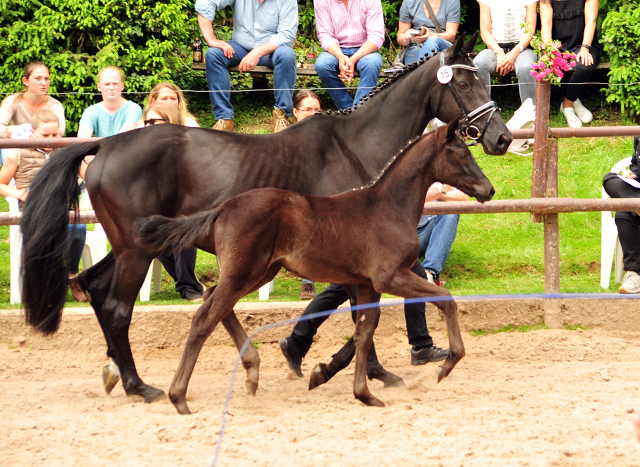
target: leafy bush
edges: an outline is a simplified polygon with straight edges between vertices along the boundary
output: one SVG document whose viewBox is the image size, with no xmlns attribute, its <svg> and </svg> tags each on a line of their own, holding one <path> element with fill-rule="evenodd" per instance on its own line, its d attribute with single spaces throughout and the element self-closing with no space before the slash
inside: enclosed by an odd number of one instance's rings
<svg viewBox="0 0 640 467">
<path fill-rule="evenodd" d="M 0 93 L 12 93 L 20 90 L 22 68 L 26 63 L 36 60 L 45 62 L 51 69 L 52 78 L 51 93 L 96 93 L 96 72 L 104 66 L 113 65 L 119 66 L 127 76 L 126 91 L 141 92 L 150 90 L 156 83 L 167 80 L 176 81 L 182 74 L 190 72 L 190 44 L 193 40 L 196 23 L 192 0 L 130 0 L 125 2 L 107 1 L 61 0 L 0 0 L 0 68 Z M 85 94 L 62 95 L 68 123 L 67 132 L 75 132 L 82 112 L 87 106 L 99 101 L 99 97 Z M 128 94 L 131 99 L 140 102 L 144 99 L 143 95 Z"/>
<path fill-rule="evenodd" d="M 609 75 L 610 84 L 628 84 L 623 86 L 609 86 L 607 101 L 619 103 L 623 112 L 636 117 L 640 116 L 640 85 L 627 83 L 640 83 L 640 49 L 638 45 L 640 41 L 640 5 L 635 2 L 631 3 L 625 3 L 621 5 L 619 10 L 610 10 L 602 23 L 602 42 L 607 53 L 611 64 Z"/>
</svg>

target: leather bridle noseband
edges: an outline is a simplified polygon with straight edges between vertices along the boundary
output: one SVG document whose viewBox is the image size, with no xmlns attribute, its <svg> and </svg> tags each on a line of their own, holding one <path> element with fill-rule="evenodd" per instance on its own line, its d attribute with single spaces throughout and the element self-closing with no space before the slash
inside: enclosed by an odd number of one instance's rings
<svg viewBox="0 0 640 467">
<path fill-rule="evenodd" d="M 445 52 L 440 52 L 440 66 L 438 70 L 438 80 L 443 84 L 447 84 L 453 95 L 460 109 L 464 119 L 460 131 L 461 135 L 476 142 L 481 142 L 493 115 L 499 108 L 495 101 L 490 101 L 482 105 L 471 112 L 467 113 L 463 106 L 459 95 L 452 83 L 453 79 L 453 69 L 457 68 L 464 69 L 475 72 L 478 71 L 478 67 L 460 64 L 445 65 Z M 488 113 L 489 115 L 482 130 L 472 123 Z"/>
</svg>

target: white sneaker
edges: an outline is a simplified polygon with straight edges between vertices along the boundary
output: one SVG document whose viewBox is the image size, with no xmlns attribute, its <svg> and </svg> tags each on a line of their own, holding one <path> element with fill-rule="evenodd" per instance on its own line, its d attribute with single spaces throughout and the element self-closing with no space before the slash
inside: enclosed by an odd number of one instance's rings
<svg viewBox="0 0 640 467">
<path fill-rule="evenodd" d="M 640 293 L 640 275 L 633 271 L 627 271 L 622 281 L 621 285 L 619 289 L 619 293 L 635 294 Z"/>
<path fill-rule="evenodd" d="M 574 111 L 576 115 L 581 121 L 583 123 L 589 123 L 593 120 L 593 116 L 591 112 L 583 106 L 579 99 L 576 99 L 573 106 Z"/>
<path fill-rule="evenodd" d="M 564 115 L 569 127 L 574 128 L 579 128 L 582 126 L 582 122 L 577 116 L 574 110 L 574 107 L 570 107 L 564 108 L 562 102 L 560 108 L 562 114 Z"/>
<path fill-rule="evenodd" d="M 425 269 L 426 275 L 426 277 L 429 283 L 436 285 L 434 275 L 430 271 L 426 270 Z"/>
<path fill-rule="evenodd" d="M 509 130 L 520 129 L 530 129 L 534 127 L 535 117 L 535 106 L 534 106 L 531 98 L 527 98 L 522 104 L 520 108 L 515 111 L 513 117 L 505 124 Z M 528 144 L 527 139 L 514 139 L 508 149 L 519 153 L 518 150 L 524 149 L 528 149 Z"/>
</svg>

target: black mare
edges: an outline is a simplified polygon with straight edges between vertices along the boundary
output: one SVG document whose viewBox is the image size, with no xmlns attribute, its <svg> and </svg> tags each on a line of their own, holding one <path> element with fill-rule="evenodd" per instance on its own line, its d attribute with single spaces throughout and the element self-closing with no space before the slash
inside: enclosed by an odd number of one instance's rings
<svg viewBox="0 0 640 467">
<path fill-rule="evenodd" d="M 416 226 L 420 218 L 427 189 L 435 181 L 453 185 L 483 202 L 492 198 L 495 190 L 475 161 L 459 131 L 457 120 L 438 130 L 420 138 L 403 149 L 377 179 L 361 189 L 330 196 L 311 196 L 273 188 L 251 190 L 228 200 L 213 210 L 182 218 L 154 216 L 136 221 L 134 238 L 138 239 L 140 248 L 157 255 L 171 245 L 183 248 L 194 245 L 203 250 L 216 253 L 221 266 L 220 280 L 194 316 L 184 352 L 168 394 L 179 413 L 190 414 L 186 401 L 187 386 L 202 346 L 219 322 L 231 313 L 237 301 L 248 293 L 269 282 L 283 267 L 297 275 L 318 281 L 347 284 L 357 286 L 357 300 L 359 305 L 379 302 L 380 294 L 387 293 L 408 298 L 431 296 L 451 298 L 449 292 L 416 275 L 411 268 L 418 256 L 419 248 Z M 366 383 L 366 363 L 381 311 L 377 306 L 357 311 L 354 339 L 356 350 L 354 396 L 369 406 L 384 406 L 383 402 L 371 394 Z M 449 357 L 438 370 L 438 381 L 447 376 L 465 353 L 457 319 L 457 306 L 453 300 L 433 302 L 443 311 L 446 319 L 450 349 Z M 258 386 L 258 374 L 248 374 L 247 386 L 253 394 Z M 376 216 L 375 225 L 369 221 Z"/>
<path fill-rule="evenodd" d="M 91 153 L 97 155 L 86 171 L 86 184 L 95 211 L 112 246 L 112 252 L 96 265 L 81 274 L 80 282 L 93 307 L 106 339 L 109 354 L 118 366 L 126 394 L 142 396 L 148 403 L 165 395 L 162 391 L 144 383 L 137 373 L 129 342 L 128 333 L 134 303 L 153 257 L 136 247 L 131 236 L 135 220 L 155 214 L 171 217 L 187 216 L 211 208 L 234 196 L 254 188 L 275 187 L 307 194 L 328 195 L 363 186 L 376 176 L 394 154 L 410 140 L 420 135 L 430 120 L 436 116 L 445 121 L 456 119 L 462 112 L 484 131 L 479 140 L 487 154 L 504 154 L 513 138 L 498 113 L 484 111 L 491 101 L 481 80 L 476 75 L 471 57 L 478 34 L 465 43 L 460 39 L 445 53 L 447 66 L 457 67 L 448 86 L 439 84 L 436 75 L 441 66 L 437 56 L 381 83 L 363 105 L 345 111 L 315 115 L 281 132 L 271 135 L 248 135 L 169 125 L 154 126 L 121 134 L 90 143 L 73 145 L 62 150 L 38 174 L 32 183 L 22 220 L 23 246 L 23 295 L 27 322 L 46 334 L 55 332 L 59 325 L 67 287 L 65 256 L 67 209 L 76 209 L 77 191 L 76 174 L 83 158 Z M 222 322 L 237 344 L 247 337 L 234 314 L 230 314 Z M 259 358 L 256 350 L 250 349 L 242 359 L 248 372 L 258 371 Z M 111 390 L 113 378 L 106 377 L 105 388 Z"/>
</svg>

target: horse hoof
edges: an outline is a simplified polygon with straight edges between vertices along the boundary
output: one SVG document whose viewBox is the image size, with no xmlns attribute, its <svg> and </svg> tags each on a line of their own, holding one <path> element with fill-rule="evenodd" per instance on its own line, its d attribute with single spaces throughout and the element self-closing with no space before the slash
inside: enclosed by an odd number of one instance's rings
<svg viewBox="0 0 640 467">
<path fill-rule="evenodd" d="M 327 371 L 325 364 L 321 363 L 314 367 L 313 371 L 312 371 L 309 383 L 309 390 L 312 390 L 321 385 L 327 382 L 330 378 Z"/>
<path fill-rule="evenodd" d="M 447 376 L 443 367 L 441 366 L 437 368 L 437 381 L 438 383 Z"/>
<path fill-rule="evenodd" d="M 102 376 L 103 384 L 106 394 L 109 395 L 120 380 L 120 375 L 119 370 L 117 366 L 114 362 L 111 362 L 103 368 Z"/>
<path fill-rule="evenodd" d="M 164 391 L 148 386 L 148 388 L 141 394 L 144 398 L 144 403 L 151 403 L 165 399 L 167 397 Z"/>
<path fill-rule="evenodd" d="M 404 381 L 398 376 L 385 370 L 381 366 L 380 369 L 375 371 L 368 372 L 367 376 L 369 380 L 376 379 L 381 380 L 384 384 L 384 388 L 399 387 L 405 386 Z"/>
<path fill-rule="evenodd" d="M 379 399 L 372 395 L 367 395 L 369 396 L 364 396 L 360 397 L 356 396 L 356 399 L 360 400 L 363 403 L 368 406 L 375 407 L 385 407 L 385 404 Z"/>
<path fill-rule="evenodd" d="M 191 413 L 186 403 L 187 402 L 182 402 L 178 403 L 174 402 L 174 406 L 179 414 L 184 415 L 190 415 Z"/>
<path fill-rule="evenodd" d="M 258 384 L 247 381 L 245 383 L 248 394 L 252 396 L 256 396 L 257 391 L 258 387 Z"/>
</svg>

